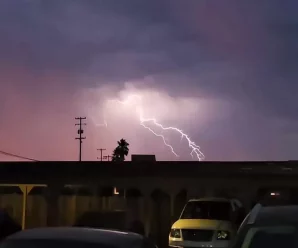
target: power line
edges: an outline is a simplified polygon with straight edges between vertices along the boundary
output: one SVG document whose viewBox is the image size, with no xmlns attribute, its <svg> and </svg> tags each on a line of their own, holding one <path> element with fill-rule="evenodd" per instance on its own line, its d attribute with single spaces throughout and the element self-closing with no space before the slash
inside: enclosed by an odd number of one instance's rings
<svg viewBox="0 0 298 248">
<path fill-rule="evenodd" d="M 82 155 L 82 140 L 85 139 L 86 139 L 86 137 L 82 137 L 82 135 L 84 132 L 83 128 L 82 130 L 82 125 L 86 125 L 86 123 L 82 123 L 82 120 L 86 120 L 86 117 L 76 117 L 75 119 L 80 121 L 74 125 L 79 126 L 79 128 L 77 132 L 79 136 L 80 137 L 74 138 L 78 140 L 79 140 L 79 161 L 81 161 Z"/>
<path fill-rule="evenodd" d="M 101 155 L 103 155 L 103 151 L 107 150 L 103 148 L 101 148 L 96 150 L 100 151 L 100 161 L 102 161 L 103 160 L 103 156 Z M 98 157 L 98 159 L 99 159 L 99 158 Z"/>
<path fill-rule="evenodd" d="M 7 152 L 0 150 L 0 153 L 4 155 L 14 157 L 23 159 L 31 161 L 38 162 L 38 160 L 30 158 L 15 154 Z"/>
</svg>

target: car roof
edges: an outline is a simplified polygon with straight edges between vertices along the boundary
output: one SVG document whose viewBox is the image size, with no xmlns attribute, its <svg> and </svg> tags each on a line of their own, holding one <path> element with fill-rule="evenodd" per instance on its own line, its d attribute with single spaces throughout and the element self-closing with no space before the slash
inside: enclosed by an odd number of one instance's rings
<svg viewBox="0 0 298 248">
<path fill-rule="evenodd" d="M 230 202 L 231 200 L 226 198 L 212 197 L 205 197 L 207 198 L 192 199 L 189 200 L 189 202 L 193 202 L 206 201 L 221 202 Z"/>
<path fill-rule="evenodd" d="M 259 214 L 257 215 L 256 222 L 259 223 L 265 223 L 263 222 L 270 223 L 277 223 L 278 221 L 278 224 L 285 223 L 298 223 L 298 206 L 290 205 L 286 206 L 270 206 L 261 208 Z"/>
<path fill-rule="evenodd" d="M 298 223 L 298 206 L 296 205 L 271 206 L 265 206 L 265 207 L 259 204 L 257 204 L 252 210 L 249 214 L 247 221 L 247 224 L 258 225 L 273 225 L 277 224 L 281 225 L 286 224 L 293 224 L 297 225 Z"/>
<path fill-rule="evenodd" d="M 125 232 L 113 230 L 99 229 L 88 228 L 80 227 L 49 227 L 47 228 L 37 228 L 24 230 L 8 237 L 7 240 L 42 239 L 46 239 L 80 241 L 98 243 L 108 244 L 118 246 L 125 246 L 132 243 L 137 242 L 141 242 L 145 238 L 138 234 L 130 232 Z"/>
</svg>

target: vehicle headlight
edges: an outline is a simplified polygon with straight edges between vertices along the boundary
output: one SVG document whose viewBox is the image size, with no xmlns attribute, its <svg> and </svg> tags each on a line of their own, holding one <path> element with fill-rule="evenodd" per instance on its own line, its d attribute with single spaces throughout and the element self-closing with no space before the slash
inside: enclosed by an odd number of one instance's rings
<svg viewBox="0 0 298 248">
<path fill-rule="evenodd" d="M 230 240 L 230 232 L 226 231 L 221 231 L 223 230 L 217 232 L 217 240 Z"/>
<path fill-rule="evenodd" d="M 171 229 L 170 236 L 170 237 L 177 238 L 181 238 L 181 233 L 180 229 Z"/>
</svg>

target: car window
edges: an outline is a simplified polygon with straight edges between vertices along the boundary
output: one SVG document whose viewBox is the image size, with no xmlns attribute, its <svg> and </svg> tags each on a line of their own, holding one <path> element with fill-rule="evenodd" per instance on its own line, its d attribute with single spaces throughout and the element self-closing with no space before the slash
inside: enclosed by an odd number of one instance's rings
<svg viewBox="0 0 298 248">
<path fill-rule="evenodd" d="M 272 227 L 253 227 L 249 229 L 243 239 L 242 244 L 237 247 L 244 248 L 275 248 L 297 248 L 298 242 L 298 233 L 296 227 L 286 226 L 278 226 Z"/>
<path fill-rule="evenodd" d="M 210 201 L 191 201 L 193 202 L 188 202 L 183 211 L 182 216 L 181 214 L 181 219 L 205 219 L 224 220 L 230 220 L 231 216 L 230 217 L 232 208 L 230 202 Z"/>
<path fill-rule="evenodd" d="M 43 239 L 8 239 L 0 243 L 0 248 L 54 248 L 86 248 L 119 248 L 115 246 L 99 243 L 77 241 L 71 240 L 65 240 Z"/>
</svg>

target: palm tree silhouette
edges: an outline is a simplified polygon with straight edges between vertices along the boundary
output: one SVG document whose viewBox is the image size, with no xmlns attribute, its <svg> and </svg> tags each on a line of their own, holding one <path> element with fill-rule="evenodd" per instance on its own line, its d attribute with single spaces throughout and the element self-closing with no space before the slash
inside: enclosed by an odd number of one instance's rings
<svg viewBox="0 0 298 248">
<path fill-rule="evenodd" d="M 129 143 L 127 143 L 125 139 L 122 139 L 116 143 L 118 143 L 118 146 L 114 149 L 112 157 L 112 161 L 125 161 L 125 156 L 127 156 L 129 152 L 129 147 L 128 149 Z"/>
</svg>

